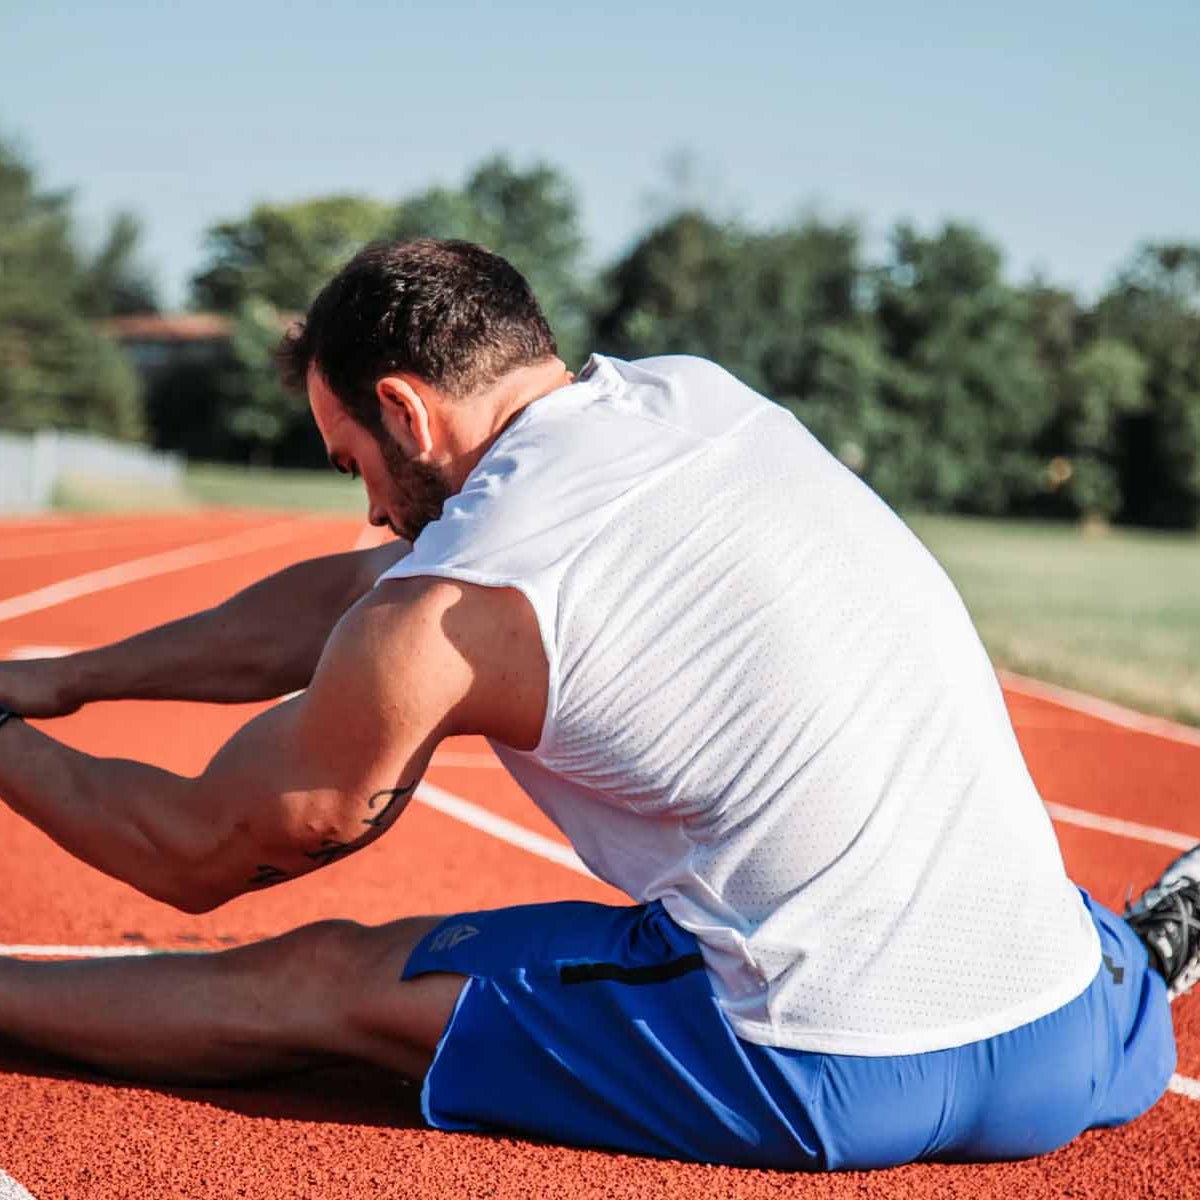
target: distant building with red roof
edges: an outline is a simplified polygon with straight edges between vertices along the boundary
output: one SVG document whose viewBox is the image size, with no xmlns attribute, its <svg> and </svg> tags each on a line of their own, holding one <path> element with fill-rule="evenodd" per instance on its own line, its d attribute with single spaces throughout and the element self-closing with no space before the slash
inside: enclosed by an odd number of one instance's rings
<svg viewBox="0 0 1200 1200">
<path fill-rule="evenodd" d="M 232 336 L 236 325 L 235 318 L 224 314 L 199 312 L 171 314 L 141 314 L 111 318 L 101 323 L 104 330 L 122 345 L 139 371 L 147 378 L 169 367 L 185 363 L 200 363 L 212 361 Z"/>
</svg>

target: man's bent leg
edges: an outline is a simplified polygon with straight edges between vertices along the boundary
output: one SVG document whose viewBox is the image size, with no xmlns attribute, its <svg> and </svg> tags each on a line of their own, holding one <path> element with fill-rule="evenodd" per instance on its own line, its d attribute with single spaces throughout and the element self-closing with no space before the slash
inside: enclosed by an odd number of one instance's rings
<svg viewBox="0 0 1200 1200">
<path fill-rule="evenodd" d="M 46 963 L 0 958 L 0 1036 L 59 1055 L 118 1076 L 157 1082 L 208 1083 L 231 1082 L 347 1060 L 366 1060 L 421 1079 L 464 983 L 462 976 L 439 973 L 401 984 L 400 975 L 414 945 L 443 918 L 411 918 L 372 928 L 347 921 L 320 922 L 268 940 L 222 952 Z M 386 1007 L 390 1019 L 384 1028 L 374 1014 Z"/>
</svg>

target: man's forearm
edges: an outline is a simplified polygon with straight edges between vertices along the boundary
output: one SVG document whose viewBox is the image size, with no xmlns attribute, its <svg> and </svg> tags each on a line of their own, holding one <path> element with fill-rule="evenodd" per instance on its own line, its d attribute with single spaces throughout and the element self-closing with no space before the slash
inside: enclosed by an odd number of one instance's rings
<svg viewBox="0 0 1200 1200">
<path fill-rule="evenodd" d="M 35 825 L 72 855 L 160 900 L 185 908 L 188 894 L 184 862 L 176 847 L 187 844 L 185 824 L 198 816 L 189 803 L 194 781 L 146 764 L 119 759 L 101 759 L 79 752 L 17 720 L 9 720 L 0 727 L 0 797 L 11 809 Z"/>
<path fill-rule="evenodd" d="M 90 701 L 109 699 L 174 699 L 232 703 L 272 698 L 307 686 L 331 629 L 350 606 L 370 588 L 376 576 L 405 554 L 408 544 L 399 542 L 372 550 L 329 556 L 296 564 L 249 587 L 218 606 L 98 649 L 81 652 L 55 662 L 0 667 L 0 701 L 35 715 L 54 715 L 50 709 L 22 706 L 22 689 L 34 686 L 16 676 L 21 672 L 40 673 L 39 683 L 51 677 L 61 698 L 60 711 L 68 711 Z"/>
<path fill-rule="evenodd" d="M 294 575 L 298 586 L 306 572 L 292 568 L 266 579 L 217 606 L 97 649 L 79 652 L 58 665 L 71 698 L 77 704 L 106 699 L 168 699 L 231 703 L 268 699 L 306 686 L 320 654 L 322 645 L 337 617 L 328 622 L 319 601 L 311 603 L 297 595 L 288 577 Z"/>
</svg>

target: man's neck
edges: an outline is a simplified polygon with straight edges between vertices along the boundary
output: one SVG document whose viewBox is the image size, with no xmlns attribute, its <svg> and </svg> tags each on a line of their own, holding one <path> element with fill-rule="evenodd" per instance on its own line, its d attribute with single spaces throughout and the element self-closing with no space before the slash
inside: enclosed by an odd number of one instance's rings
<svg viewBox="0 0 1200 1200">
<path fill-rule="evenodd" d="M 457 490 L 504 430 L 522 411 L 535 401 L 573 382 L 574 376 L 560 359 L 555 358 L 517 369 L 503 376 L 487 388 L 459 402 L 460 407 L 449 433 L 453 440 L 452 482 Z"/>
</svg>

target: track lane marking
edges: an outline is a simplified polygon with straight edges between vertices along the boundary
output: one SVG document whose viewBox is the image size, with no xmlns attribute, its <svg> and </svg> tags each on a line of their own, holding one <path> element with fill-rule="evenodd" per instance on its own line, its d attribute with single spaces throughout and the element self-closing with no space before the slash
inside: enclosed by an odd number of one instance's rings
<svg viewBox="0 0 1200 1200">
<path fill-rule="evenodd" d="M 363 528 L 358 535 L 352 549 L 358 551 L 375 548 L 383 544 L 386 539 L 383 529 L 367 524 Z"/>
<path fill-rule="evenodd" d="M 57 945 L 13 944 L 0 946 L 0 955 L 24 957 L 101 958 L 112 958 L 148 956 L 160 952 L 147 946 L 135 944 L 124 946 L 79 946 Z"/>
<path fill-rule="evenodd" d="M 528 829 L 489 810 L 428 783 L 421 783 L 414 795 L 414 799 L 440 812 L 501 840 L 589 878 L 596 878 L 571 847 Z"/>
<path fill-rule="evenodd" d="M 1137 822 L 1106 816 L 1054 802 L 1045 802 L 1045 808 L 1053 819 L 1060 822 L 1180 850 L 1190 850 L 1200 842 L 1200 837 L 1166 830 Z"/>
<path fill-rule="evenodd" d="M 1168 1084 L 1168 1090 L 1172 1092 L 1183 1096 L 1194 1101 L 1200 1101 L 1200 1080 L 1187 1077 L 1177 1074 L 1173 1074 Z"/>
<path fill-rule="evenodd" d="M 26 660 L 30 659 L 63 657 L 84 648 L 60 645 L 27 644 L 14 647 L 1 657 L 8 660 Z"/>
<path fill-rule="evenodd" d="M 505 771 L 504 765 L 492 754 L 471 752 L 435 751 L 430 763 L 431 767 L 447 767 L 473 769 L 483 769 Z"/>
<path fill-rule="evenodd" d="M 289 520 L 135 559 L 79 575 L 0 601 L 0 622 L 11 620 L 77 599 L 146 579 L 272 547 L 290 540 L 309 524 L 304 520 Z"/>
<path fill-rule="evenodd" d="M 74 552 L 115 550 L 155 541 L 168 543 L 179 538 L 180 529 L 147 527 L 134 525 L 125 525 L 116 529 L 106 530 L 75 529 L 42 534 L 23 535 L 19 533 L 9 534 L 5 543 L 0 545 L 0 561 L 23 560 Z M 6 532 L 0 527 L 0 534 Z"/>
<path fill-rule="evenodd" d="M 1058 685 L 1046 683 L 1020 674 L 1001 669 L 996 672 L 1003 688 L 1017 695 L 1036 700 L 1048 701 L 1065 708 L 1129 730 L 1200 748 L 1200 729 L 1162 718 L 1148 715 L 1094 696 Z"/>
<path fill-rule="evenodd" d="M 0 1168 L 0 1200 L 35 1200 L 32 1194 L 18 1182 Z"/>
</svg>

